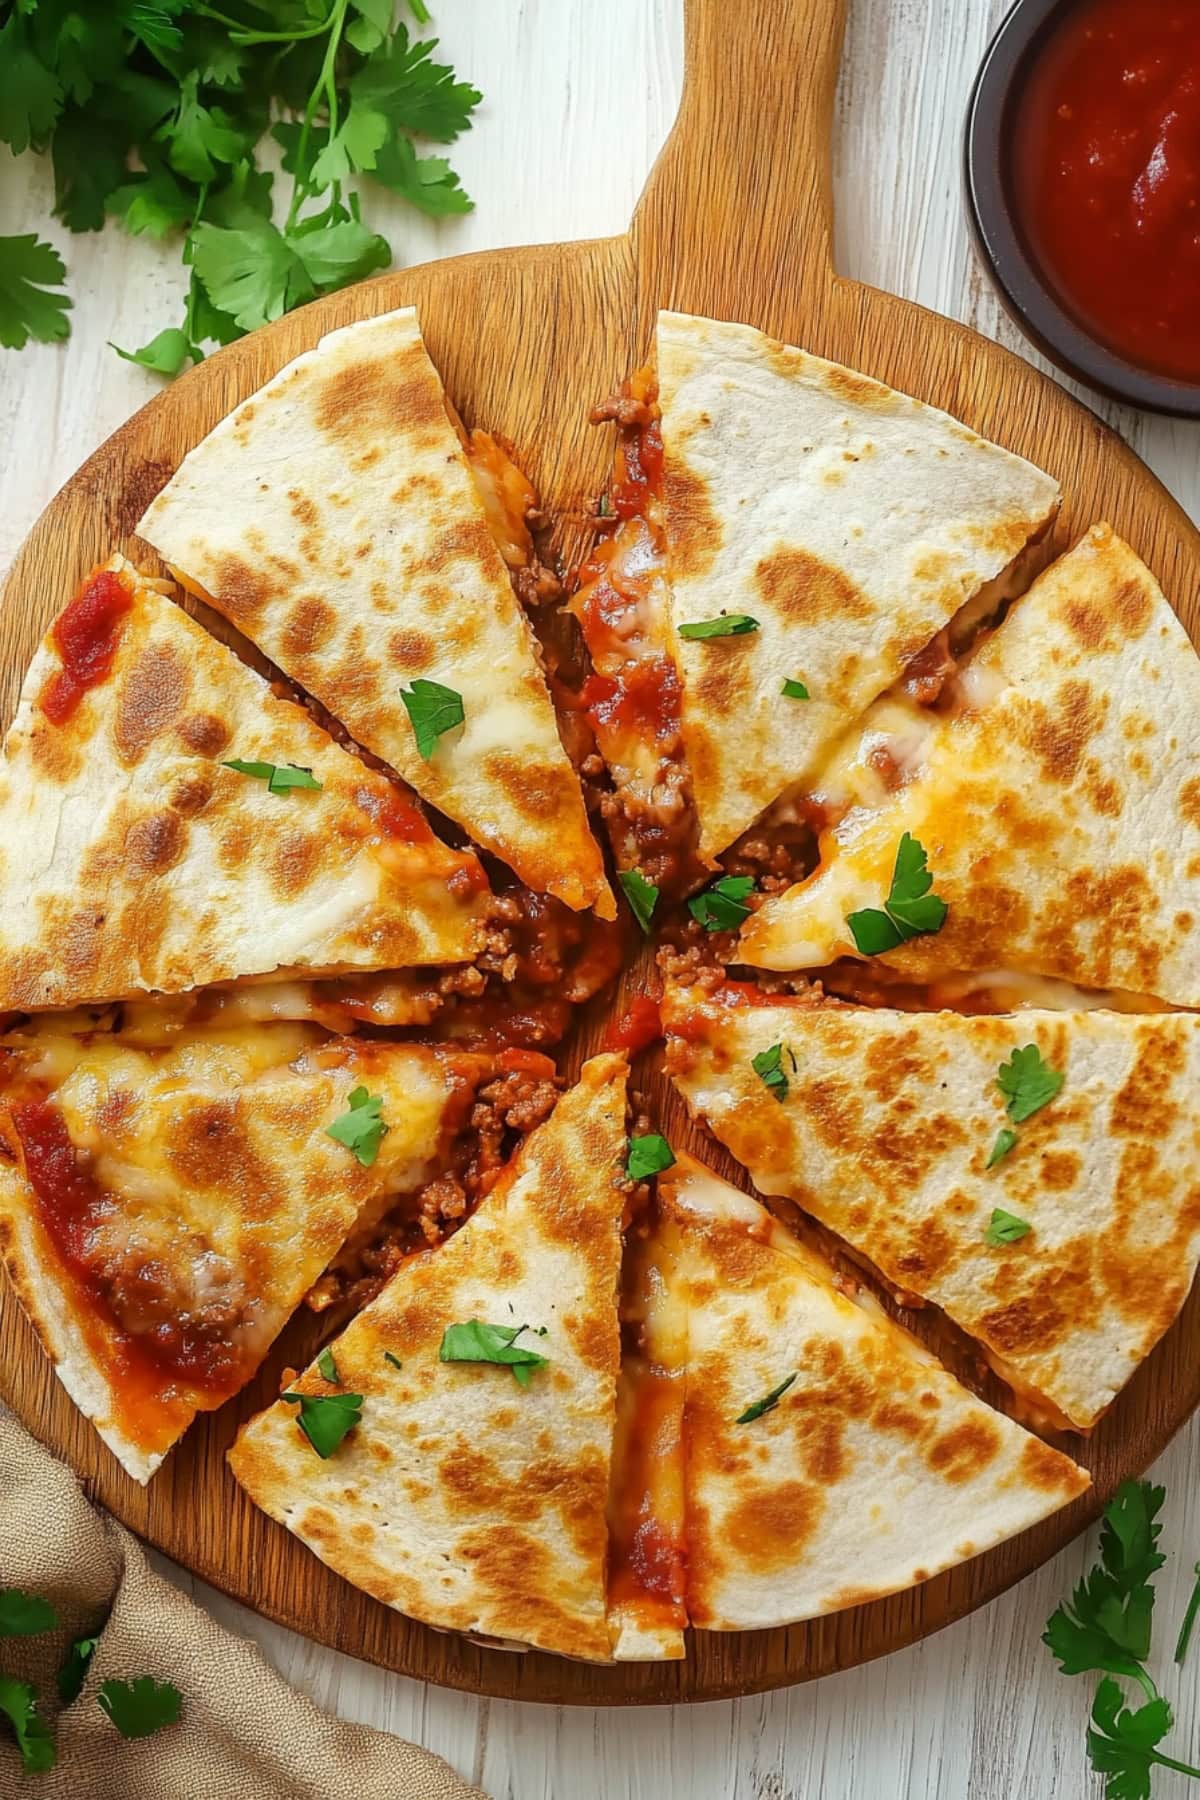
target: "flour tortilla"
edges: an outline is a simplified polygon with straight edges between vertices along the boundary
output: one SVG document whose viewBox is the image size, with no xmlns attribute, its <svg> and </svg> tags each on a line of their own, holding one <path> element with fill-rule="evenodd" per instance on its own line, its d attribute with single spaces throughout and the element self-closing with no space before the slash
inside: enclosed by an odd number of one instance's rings
<svg viewBox="0 0 1200 1800">
<path fill-rule="evenodd" d="M 1027 543 L 1045 530 L 1059 504 L 1056 483 L 1033 466 L 978 437 L 947 415 L 862 376 L 741 326 L 665 312 L 659 316 L 657 360 L 661 402 L 669 560 L 675 626 L 743 612 L 760 623 L 754 634 L 676 643 L 684 680 L 683 731 L 705 858 L 720 853 L 787 789 L 809 777 L 832 742 L 966 603 L 1005 572 Z M 804 702 L 783 695 L 784 679 L 801 679 L 811 696 Z"/>
<path fill-rule="evenodd" d="M 881 1009 L 723 1003 L 723 995 L 673 989 L 665 1005 L 670 1075 L 694 1112 L 745 1166 L 763 1194 L 787 1196 L 839 1234 L 898 1288 L 933 1302 L 981 1343 L 1000 1376 L 1049 1416 L 1083 1431 L 1093 1426 L 1177 1316 L 1192 1286 L 1200 1249 L 1200 1139 L 1195 1116 L 1200 1077 L 1200 1017 L 1026 1010 L 1013 1017 L 902 1013 Z M 1016 1128 L 1017 1144 L 990 1169 L 986 1165 L 1001 1130 L 1014 1128 L 996 1081 L 1001 1064 L 1030 1043 L 1064 1080 L 1057 1097 Z M 788 1091 L 782 1103 L 753 1070 L 752 1058 L 780 1044 Z M 992 1246 L 986 1238 L 996 1208 L 1032 1226 L 1018 1241 Z"/>
<path fill-rule="evenodd" d="M 52 627 L 27 674 L 0 771 L 0 1011 L 45 1009 L 158 991 L 177 992 L 212 982 L 282 970 L 328 973 L 467 960 L 481 948 L 490 896 L 478 861 L 437 841 L 411 798 L 335 744 L 300 707 L 274 697 L 264 681 L 119 557 L 110 562 L 131 595 L 108 677 L 87 691 L 65 724 L 52 724 L 39 701 L 62 667 Z M 271 794 L 266 783 L 223 766 L 228 759 L 306 767 L 322 789 Z"/>
<path fill-rule="evenodd" d="M 588 828 L 579 780 L 563 749 L 531 627 L 518 604 L 412 308 L 342 328 L 290 364 L 201 441 L 145 514 L 138 529 L 189 586 L 203 595 L 348 728 L 352 735 L 536 889 L 615 917 L 599 850 Z M 440 738 L 429 761 L 422 760 L 400 692 L 416 678 L 440 682 L 462 696 L 466 722 Z"/>
<path fill-rule="evenodd" d="M 931 1355 L 880 1313 L 857 1304 L 833 1287 L 833 1272 L 747 1197 L 698 1164 L 684 1157 L 658 1184 L 666 1230 L 676 1240 L 678 1277 L 688 1308 L 689 1349 L 685 1419 L 688 1502 L 688 1604 L 693 1625 L 715 1631 L 760 1629 L 818 1617 L 904 1590 L 1009 1538 L 1061 1508 L 1089 1487 L 1087 1472 L 968 1393 Z M 738 1417 L 794 1373 L 796 1379 L 771 1410 L 741 1425 Z"/>
<path fill-rule="evenodd" d="M 277 1025 L 180 1033 L 175 1047 L 155 1053 L 129 1047 L 113 1034 L 66 1029 L 73 1022 L 47 1017 L 0 1041 L 0 1250 L 14 1288 L 65 1388 L 134 1480 L 146 1482 L 198 1411 L 216 1408 L 249 1379 L 288 1318 L 366 1211 L 380 1214 L 435 1176 L 490 1064 L 489 1059 L 379 1041 L 329 1040 L 314 1027 Z M 71 1144 L 112 1208 L 87 1234 L 98 1298 L 64 1265 L 42 1201 L 25 1173 L 23 1102 L 47 1097 Z M 326 1132 L 360 1084 L 380 1099 L 387 1132 L 369 1168 Z M 210 1383 L 151 1359 L 159 1328 L 202 1334 L 222 1372 Z"/>
<path fill-rule="evenodd" d="M 332 1347 L 341 1389 L 363 1396 L 362 1421 L 327 1461 L 319 1460 L 296 1426 L 296 1407 L 280 1401 L 244 1428 L 229 1456 L 233 1472 L 257 1504 L 292 1531 L 332 1568 L 377 1599 L 429 1624 L 587 1659 L 608 1659 L 611 1643 L 605 1592 L 605 1505 L 613 1440 L 619 1343 L 616 1302 L 623 1195 L 618 1183 L 625 1144 L 625 1060 L 603 1055 L 584 1066 L 579 1083 L 525 1142 L 513 1165 L 466 1225 L 442 1247 L 409 1260 Z M 468 1321 L 534 1327 L 520 1340 L 548 1358 L 522 1389 L 505 1366 L 440 1362 L 439 1349 L 447 1326 Z M 302 1393 L 330 1391 L 314 1367 L 293 1386 Z"/>
<path fill-rule="evenodd" d="M 856 952 L 846 917 L 858 909 L 883 905 L 904 831 L 925 847 L 936 893 L 950 905 L 944 928 L 887 953 L 881 961 L 917 982 L 942 972 L 1006 967 L 1073 981 L 1084 988 L 1125 990 L 1189 1007 L 1200 1004 L 1200 661 L 1149 570 L 1109 527 L 1100 524 L 1045 573 L 965 666 L 960 707 L 936 714 L 890 697 L 868 714 L 839 756 L 843 779 L 856 783 L 879 746 L 897 745 L 905 779 L 896 791 L 864 796 L 821 841 L 821 865 L 810 879 L 767 901 L 743 931 L 737 960 L 778 970 L 820 966 Z"/>
</svg>

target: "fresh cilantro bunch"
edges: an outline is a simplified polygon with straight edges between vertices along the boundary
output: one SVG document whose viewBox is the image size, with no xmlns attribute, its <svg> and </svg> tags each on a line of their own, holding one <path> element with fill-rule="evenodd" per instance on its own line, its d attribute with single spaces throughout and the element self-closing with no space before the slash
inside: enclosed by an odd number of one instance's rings
<svg viewBox="0 0 1200 1800">
<path fill-rule="evenodd" d="M 1166 1560 L 1157 1547 L 1161 1526 L 1157 1519 L 1166 1491 L 1145 1482 L 1125 1481 L 1106 1509 L 1100 1544 L 1101 1562 L 1077 1585 L 1068 1604 L 1059 1607 L 1050 1618 L 1043 1639 L 1066 1674 L 1104 1672 L 1094 1700 L 1086 1744 L 1092 1768 L 1105 1777 L 1105 1800 L 1150 1800 L 1152 1770 L 1158 1765 L 1200 1780 L 1200 1769 L 1170 1757 L 1158 1748 L 1174 1724 L 1173 1712 L 1144 1665 L 1150 1650 L 1154 1603 L 1153 1578 Z M 1181 1663 L 1200 1601 L 1199 1580 L 1177 1644 L 1176 1661 Z M 1142 1688 L 1146 1702 L 1133 1710 L 1124 1705 L 1124 1692 L 1115 1676 L 1130 1678 Z"/>
<path fill-rule="evenodd" d="M 203 357 L 203 345 L 224 344 L 291 309 L 389 265 L 392 247 L 362 218 L 371 183 L 388 189 L 431 217 L 467 212 L 473 205 L 445 157 L 418 155 L 414 137 L 448 145 L 467 129 L 481 93 L 432 58 L 437 39 L 413 41 L 388 0 L 113 0 L 85 8 L 76 0 L 0 0 L 0 138 L 17 154 L 48 151 L 53 163 L 56 215 L 72 232 L 94 231 L 114 216 L 133 234 L 180 240 L 190 278 L 183 320 L 125 357 L 168 376 Z M 31 234 L 0 239 L 0 346 L 59 339 L 70 331 L 62 260 L 54 249 Z M 276 205 L 275 178 L 258 161 L 266 138 L 277 140 L 290 190 Z M 417 27 L 430 22 L 424 0 L 407 0 Z"/>
</svg>

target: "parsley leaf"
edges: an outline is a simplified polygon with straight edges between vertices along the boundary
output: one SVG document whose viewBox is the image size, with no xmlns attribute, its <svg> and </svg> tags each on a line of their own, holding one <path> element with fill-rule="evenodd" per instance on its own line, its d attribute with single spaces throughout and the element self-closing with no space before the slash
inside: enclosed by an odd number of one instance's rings
<svg viewBox="0 0 1200 1800">
<path fill-rule="evenodd" d="M 17 1588 L 0 1589 L 0 1637 L 9 1637 L 38 1635 L 52 1629 L 59 1621 L 55 1608 L 44 1599 Z"/>
<path fill-rule="evenodd" d="M 883 909 L 864 909 L 849 915 L 847 921 L 860 955 L 880 955 L 917 936 L 934 934 L 941 929 L 948 912 L 947 904 L 930 891 L 934 878 L 927 868 L 927 855 L 921 843 L 905 831 L 899 845 L 889 894 Z"/>
<path fill-rule="evenodd" d="M 1030 1223 L 1000 1208 L 995 1208 L 985 1236 L 985 1241 L 989 1246 L 996 1247 L 1016 1242 L 1028 1235 L 1033 1229 Z"/>
<path fill-rule="evenodd" d="M 408 689 L 400 689 L 400 696 L 412 725 L 418 753 L 424 761 L 430 762 L 440 737 L 464 723 L 465 713 L 461 695 L 443 684 L 422 678 L 415 678 Z"/>
<path fill-rule="evenodd" d="M 1018 1141 L 1018 1133 L 1008 1128 L 1002 1128 L 999 1132 L 988 1158 L 986 1168 L 991 1169 L 1010 1153 Z"/>
<path fill-rule="evenodd" d="M 358 1086 L 348 1096 L 348 1110 L 335 1119 L 326 1129 L 326 1134 L 352 1151 L 359 1163 L 366 1168 L 372 1166 L 376 1160 L 382 1139 L 390 1127 L 381 1118 L 382 1096 L 369 1096 L 366 1086 Z"/>
<path fill-rule="evenodd" d="M 323 1379 L 334 1384 L 338 1383 L 339 1379 L 332 1348 L 327 1346 L 321 1351 L 316 1360 L 316 1366 Z"/>
<path fill-rule="evenodd" d="M 269 220 L 261 220 L 234 229 L 205 222 L 194 227 L 190 239 L 193 266 L 215 307 L 230 315 L 242 331 L 251 331 L 315 297 L 315 288 L 293 247 Z"/>
<path fill-rule="evenodd" d="M 31 338 L 48 343 L 67 337 L 70 330 L 66 314 L 72 304 L 67 296 L 57 290 L 66 275 L 62 259 L 51 245 L 30 234 L 0 237 L 0 347 L 22 349 Z"/>
<path fill-rule="evenodd" d="M 548 1358 L 524 1346 L 517 1346 L 514 1340 L 530 1328 L 527 1324 L 516 1327 L 491 1325 L 475 1319 L 447 1326 L 439 1350 L 439 1360 L 443 1362 L 462 1362 L 495 1364 L 509 1367 L 519 1386 L 528 1387 L 535 1369 L 548 1364 Z"/>
<path fill-rule="evenodd" d="M 339 1446 L 350 1430 L 360 1422 L 363 1403 L 363 1395 L 345 1393 L 314 1395 L 287 1391 L 280 1398 L 285 1404 L 299 1404 L 298 1426 L 312 1447 L 323 1460 L 328 1459 Z"/>
<path fill-rule="evenodd" d="M 1045 1063 L 1037 1046 L 1032 1044 L 1014 1050 L 1008 1062 L 1002 1064 L 997 1075 L 997 1086 L 1005 1097 L 1007 1110 L 1014 1123 L 1024 1122 L 1056 1097 L 1064 1084 L 1065 1076 Z"/>
<path fill-rule="evenodd" d="M 401 1370 L 403 1366 L 402 1360 L 398 1358 L 390 1351 L 386 1349 L 383 1353 L 385 1361 L 398 1370 Z"/>
<path fill-rule="evenodd" d="M 709 889 L 688 901 L 689 912 L 709 932 L 737 929 L 750 914 L 751 908 L 744 903 L 754 888 L 754 879 L 748 876 L 731 877 L 727 876 L 720 879 Z"/>
<path fill-rule="evenodd" d="M 471 114 L 483 96 L 471 84 L 457 81 L 451 68 L 431 61 L 438 40 L 411 43 L 404 25 L 398 23 L 392 36 L 372 53 L 348 83 L 351 100 L 364 103 L 385 115 L 391 126 L 442 143 L 450 143 L 468 127 Z"/>
<path fill-rule="evenodd" d="M 28 1773 L 41 1773 L 53 1768 L 56 1762 L 56 1749 L 48 1724 L 38 1715 L 36 1690 L 33 1685 L 0 1673 L 0 1716 L 7 1718 L 14 1732 L 24 1771 Z"/>
<path fill-rule="evenodd" d="M 170 1682 L 156 1683 L 151 1677 L 143 1676 L 130 1681 L 111 1679 L 102 1683 L 97 1695 L 98 1704 L 122 1736 L 127 1739 L 137 1739 L 151 1735 L 164 1727 L 178 1722 L 181 1715 L 182 1698 L 179 1690 Z"/>
<path fill-rule="evenodd" d="M 277 765 L 266 762 L 227 760 L 222 765 L 248 777 L 266 781 L 270 793 L 279 794 L 298 789 L 322 790 L 323 784 L 314 777 L 311 770 L 292 765 Z"/>
<path fill-rule="evenodd" d="M 1169 1702 L 1158 1696 L 1134 1711 L 1123 1708 L 1123 1695 L 1118 1683 L 1107 1677 L 1099 1683 L 1092 1711 L 1092 1726 L 1087 1733 L 1087 1747 L 1092 1768 L 1106 1777 L 1105 1800 L 1151 1800 L 1151 1768 L 1163 1765 L 1200 1779 L 1200 1770 L 1158 1754 L 1156 1747 L 1172 1728 L 1173 1716 Z"/>
<path fill-rule="evenodd" d="M 17 155 L 32 147 L 43 149 L 62 108 L 63 92 L 55 73 L 36 55 L 30 41 L 28 22 L 21 16 L 26 8 L 18 7 L 0 31 L 0 137 Z"/>
<path fill-rule="evenodd" d="M 1101 1563 L 1076 1585 L 1069 1603 L 1055 1609 L 1042 1638 L 1066 1675 L 1099 1671 L 1137 1679 L 1150 1699 L 1157 1699 L 1157 1689 L 1142 1665 L 1149 1651 L 1154 1597 L 1151 1579 L 1166 1560 L 1156 1547 L 1162 1526 L 1155 1521 L 1166 1491 L 1147 1482 L 1124 1481 L 1105 1510 L 1105 1523 L 1100 1542 Z"/>
<path fill-rule="evenodd" d="M 788 678 L 783 681 L 781 691 L 784 696 L 799 700 L 809 700 L 811 696 L 805 683 L 798 679 Z"/>
<path fill-rule="evenodd" d="M 122 359 L 137 364 L 157 373 L 172 377 L 180 373 L 186 364 L 203 360 L 202 352 L 190 342 L 186 332 L 178 328 L 166 328 L 139 350 L 130 352 L 110 341 L 110 345 Z M 271 791 L 280 791 L 276 786 Z"/>
<path fill-rule="evenodd" d="M 648 881 L 636 870 L 618 871 L 617 878 L 638 924 L 644 934 L 649 935 L 652 921 L 660 891 L 658 887 Z"/>
<path fill-rule="evenodd" d="M 704 640 L 744 635 L 757 631 L 760 623 L 751 616 L 743 614 L 722 614 L 717 617 L 707 620 L 680 624 L 677 629 L 680 637 L 689 640 Z"/>
<path fill-rule="evenodd" d="M 778 1043 L 755 1055 L 751 1060 L 751 1067 L 781 1104 L 786 1100 L 789 1090 L 788 1076 L 782 1065 L 784 1047 L 782 1043 Z M 794 1072 L 796 1066 L 795 1057 L 789 1052 Z"/>
<path fill-rule="evenodd" d="M 780 1399 L 798 1378 L 798 1372 L 793 1372 L 767 1394 L 746 1408 L 736 1419 L 734 1423 L 743 1424 L 753 1422 L 776 1407 Z"/>
<path fill-rule="evenodd" d="M 666 1139 L 659 1134 L 650 1134 L 642 1137 L 631 1137 L 628 1141 L 626 1173 L 631 1180 L 640 1181 L 666 1171 L 674 1165 L 676 1158 Z"/>
<path fill-rule="evenodd" d="M 100 1640 L 95 1636 L 76 1638 L 69 1647 L 67 1655 L 57 1673 L 56 1684 L 61 1703 L 65 1706 L 71 1704 L 81 1692 L 89 1665 Z"/>
</svg>

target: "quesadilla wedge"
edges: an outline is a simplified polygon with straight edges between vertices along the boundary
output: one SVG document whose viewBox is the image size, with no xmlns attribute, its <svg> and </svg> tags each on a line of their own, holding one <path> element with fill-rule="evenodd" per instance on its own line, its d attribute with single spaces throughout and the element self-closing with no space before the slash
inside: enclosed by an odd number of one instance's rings
<svg viewBox="0 0 1200 1800">
<path fill-rule="evenodd" d="M 663 312 L 658 320 L 656 377 L 645 371 L 600 416 L 616 417 L 623 437 L 610 507 L 620 524 L 589 566 L 574 602 L 598 675 L 585 696 L 619 790 L 637 780 L 639 794 L 618 800 L 635 827 L 641 813 L 649 851 L 664 808 L 687 782 L 680 763 L 679 734 L 699 824 L 698 857 L 710 863 L 786 791 L 812 774 L 838 735 L 902 674 L 922 688 L 932 667 L 948 659 L 950 630 L 966 633 L 1023 580 L 1022 554 L 1049 526 L 1059 503 L 1055 482 L 1031 465 L 982 439 L 942 412 L 747 327 Z"/>
<path fill-rule="evenodd" d="M 327 1038 L 313 1027 L 279 1025 L 185 1033 L 174 1047 L 157 1051 L 130 1048 L 111 1032 L 79 1032 L 80 1021 L 48 1016 L 0 1040 L 0 1250 L 14 1288 L 66 1390 L 133 1478 L 145 1483 L 198 1412 L 215 1408 L 246 1383 L 299 1301 L 352 1232 L 439 1176 L 468 1120 L 475 1091 L 493 1066 L 489 1059 L 410 1045 Z"/>
<path fill-rule="evenodd" d="M 688 1350 L 685 1426 L 688 1537 L 687 1603 L 693 1625 L 715 1631 L 767 1628 L 820 1616 L 906 1589 L 1033 1526 L 1087 1490 L 1090 1477 L 1069 1459 L 974 1397 L 918 1343 L 875 1308 L 856 1303 L 834 1285 L 833 1271 L 749 1198 L 700 1165 L 684 1157 L 658 1183 L 665 1230 L 674 1240 L 676 1274 L 687 1310 Z"/>
<path fill-rule="evenodd" d="M 325 1459 L 315 1452 L 287 1395 L 243 1429 L 229 1457 L 234 1474 L 257 1504 L 296 1534 L 328 1565 L 379 1600 L 431 1625 L 587 1659 L 608 1659 L 611 1637 L 605 1598 L 606 1503 L 612 1449 L 619 1345 L 617 1312 L 627 1069 L 623 1057 L 593 1059 L 467 1224 L 442 1247 L 404 1263 L 383 1291 L 331 1347 L 337 1391 L 357 1396 L 362 1420 Z M 334 1387 L 315 1364 L 288 1391 L 319 1403 Z"/>
<path fill-rule="evenodd" d="M 765 903 L 742 931 L 737 960 L 774 969 L 818 967 L 860 953 L 851 916 L 884 905 L 904 835 L 925 852 L 934 892 L 949 909 L 940 929 L 884 949 L 879 961 L 912 982 L 945 972 L 1003 968 L 1200 1007 L 1200 776 L 1197 772 L 1200 661 L 1149 570 L 1107 526 L 1099 525 L 1046 571 L 965 664 L 932 711 L 895 692 L 880 701 L 838 751 L 813 796 L 824 818 L 818 868 L 810 878 Z"/>
<path fill-rule="evenodd" d="M 900 1293 L 933 1303 L 980 1343 L 998 1375 L 1050 1422 L 1085 1432 L 1093 1426 L 1175 1319 L 1190 1291 L 1200 1253 L 1200 1147 L 1194 1099 L 1200 1085 L 1200 1016 L 1024 1011 L 1009 1018 L 766 1002 L 738 983 L 710 992 L 672 988 L 664 1001 L 669 1073 L 693 1111 L 747 1169 L 762 1193 L 788 1197 L 839 1235 Z"/>
<path fill-rule="evenodd" d="M 338 746 L 300 707 L 275 697 L 264 681 L 121 558 L 90 576 L 47 634 L 29 669 L 0 767 L 0 1012 L 68 1006 L 282 970 L 328 973 L 466 961 L 482 946 L 491 901 L 478 859 L 440 843 L 411 796 Z"/>
<path fill-rule="evenodd" d="M 615 916 L 598 848 L 589 830 L 579 780 L 564 751 L 533 632 L 512 588 L 505 562 L 532 554 L 525 514 L 533 492 L 486 433 L 462 440 L 411 308 L 337 330 L 285 368 L 200 442 L 147 511 L 138 528 L 189 588 L 217 608 L 375 754 L 536 890 Z"/>
</svg>

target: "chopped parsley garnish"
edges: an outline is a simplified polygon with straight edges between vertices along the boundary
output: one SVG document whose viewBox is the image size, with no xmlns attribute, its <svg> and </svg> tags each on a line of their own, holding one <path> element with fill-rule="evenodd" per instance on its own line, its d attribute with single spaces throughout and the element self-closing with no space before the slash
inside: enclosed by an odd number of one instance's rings
<svg viewBox="0 0 1200 1800">
<path fill-rule="evenodd" d="M 328 1345 L 320 1353 L 316 1361 L 316 1366 L 322 1378 L 331 1383 L 337 1383 L 339 1378 L 332 1350 Z"/>
<path fill-rule="evenodd" d="M 348 1110 L 335 1119 L 326 1129 L 326 1134 L 352 1151 L 359 1163 L 366 1168 L 372 1166 L 376 1160 L 382 1139 L 390 1127 L 381 1118 L 382 1096 L 370 1096 L 365 1086 L 359 1086 L 351 1092 L 348 1098 Z"/>
<path fill-rule="evenodd" d="M 809 700 L 811 696 L 807 687 L 804 682 L 798 679 L 786 678 L 783 682 L 781 690 L 783 696 L 798 700 Z"/>
<path fill-rule="evenodd" d="M 618 871 L 618 880 L 637 922 L 643 933 L 649 935 L 652 921 L 660 891 L 659 887 L 647 881 L 637 870 Z"/>
<path fill-rule="evenodd" d="M 759 621 L 746 614 L 723 614 L 711 619 L 678 625 L 679 637 L 689 640 L 704 640 L 744 635 L 759 630 Z"/>
<path fill-rule="evenodd" d="M 755 1055 L 751 1060 L 753 1070 L 781 1104 L 786 1100 L 789 1090 L 788 1076 L 783 1067 L 784 1044 L 778 1043 Z M 794 1073 L 797 1068 L 796 1058 L 789 1049 L 788 1056 Z"/>
<path fill-rule="evenodd" d="M 666 1171 L 674 1165 L 676 1158 L 666 1139 L 659 1134 L 649 1134 L 641 1137 L 631 1137 L 628 1141 L 626 1173 L 631 1180 L 640 1181 Z"/>
<path fill-rule="evenodd" d="M 328 1459 L 339 1446 L 349 1431 L 360 1422 L 363 1403 L 363 1395 L 345 1393 L 317 1395 L 288 1392 L 280 1396 L 288 1405 L 299 1405 L 299 1427 L 321 1459 Z"/>
<path fill-rule="evenodd" d="M 30 233 L 0 237 L 0 347 L 22 349 L 31 338 L 48 343 L 67 337 L 70 327 L 66 315 L 72 303 L 61 289 L 65 276 L 64 262 L 53 246 Z"/>
<path fill-rule="evenodd" d="M 18 1637 L 38 1635 L 54 1628 L 59 1622 L 57 1611 L 48 1601 L 18 1588 L 0 1589 L 0 1637 Z"/>
<path fill-rule="evenodd" d="M 515 1340 L 531 1326 L 500 1326 L 471 1320 L 446 1327 L 438 1355 L 442 1362 L 488 1363 L 509 1367 L 517 1383 L 524 1388 L 529 1386 L 534 1370 L 547 1364 L 549 1359 L 528 1347 L 516 1345 Z"/>
<path fill-rule="evenodd" d="M 170 1682 L 156 1683 L 152 1678 L 143 1676 L 128 1682 L 121 1680 L 108 1680 L 101 1684 L 97 1697 L 100 1706 L 123 1737 L 127 1739 L 143 1738 L 179 1721 L 181 1714 L 182 1697 L 179 1690 Z"/>
<path fill-rule="evenodd" d="M 995 1208 L 985 1235 L 985 1241 L 989 1246 L 995 1247 L 1016 1242 L 1028 1235 L 1032 1230 L 1032 1224 L 1000 1208 Z"/>
<path fill-rule="evenodd" d="M 767 1394 L 747 1408 L 738 1417 L 735 1422 L 740 1425 L 753 1422 L 776 1407 L 780 1399 L 798 1378 L 798 1372 L 793 1372 Z"/>
<path fill-rule="evenodd" d="M 425 762 L 430 761 L 441 737 L 464 723 L 465 714 L 462 696 L 454 690 L 438 682 L 416 677 L 408 689 L 400 689 L 400 696 L 410 719 L 418 753 Z"/>
<path fill-rule="evenodd" d="M 710 932 L 736 929 L 749 917 L 751 909 L 745 902 L 754 889 L 754 879 L 749 876 L 727 876 L 718 880 L 711 888 L 689 900 L 688 906 L 692 916 Z"/>
<path fill-rule="evenodd" d="M 266 781 L 269 793 L 280 794 L 297 789 L 321 790 L 323 785 L 313 774 L 311 770 L 293 765 L 277 765 L 272 763 L 235 760 L 227 760 L 222 765 L 245 776 Z"/>
<path fill-rule="evenodd" d="M 76 1699 L 81 1691 L 89 1665 L 99 1642 L 99 1637 L 85 1637 L 76 1638 L 70 1645 L 67 1655 L 57 1673 L 56 1681 L 59 1698 L 63 1705 L 69 1705 Z"/>
<path fill-rule="evenodd" d="M 883 909 L 864 909 L 849 915 L 847 921 L 860 954 L 872 956 L 892 950 L 915 937 L 936 933 L 944 923 L 948 909 L 947 904 L 930 891 L 934 878 L 927 868 L 927 855 L 921 843 L 905 831 L 899 845 L 889 894 Z"/>
<path fill-rule="evenodd" d="M 0 1716 L 8 1719 L 15 1736 L 23 1768 L 26 1773 L 46 1772 L 56 1765 L 56 1749 L 49 1727 L 37 1712 L 37 1694 L 33 1684 L 0 1674 Z"/>
<path fill-rule="evenodd" d="M 403 1367 L 402 1361 L 389 1350 L 383 1351 L 384 1360 L 396 1369 L 400 1371 Z"/>
<path fill-rule="evenodd" d="M 1045 1063 L 1037 1046 L 1032 1044 L 1014 1050 L 1008 1062 L 1002 1064 L 997 1075 L 997 1086 L 1005 1097 L 1008 1114 L 1015 1124 L 1023 1122 L 1049 1103 L 1061 1091 L 1065 1078 L 1062 1073 L 1054 1070 Z"/>
<path fill-rule="evenodd" d="M 1018 1141 L 1018 1134 L 1009 1128 L 1002 1128 L 998 1134 L 988 1158 L 986 1168 L 991 1169 L 1010 1153 Z"/>
</svg>

